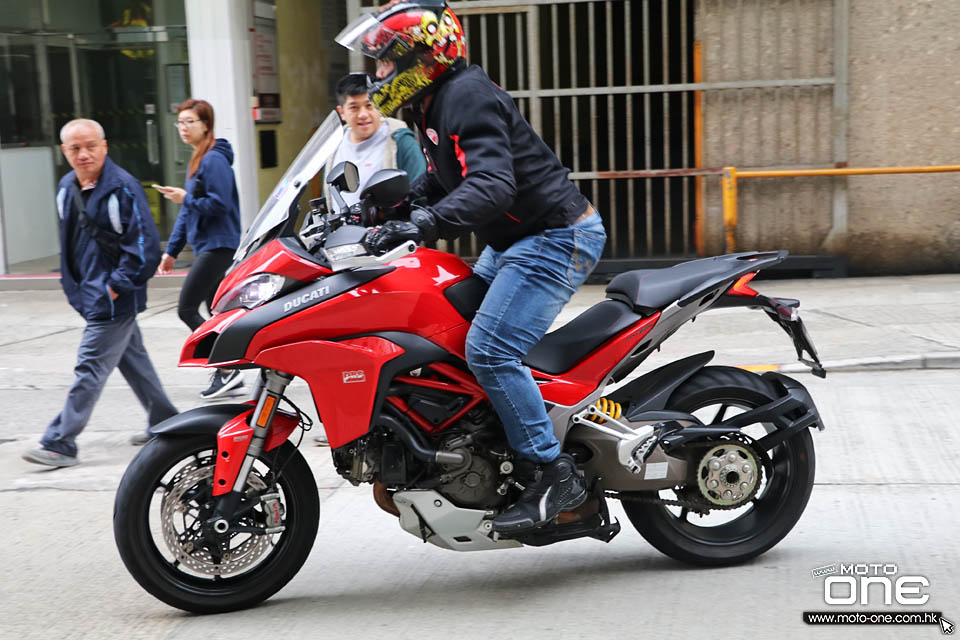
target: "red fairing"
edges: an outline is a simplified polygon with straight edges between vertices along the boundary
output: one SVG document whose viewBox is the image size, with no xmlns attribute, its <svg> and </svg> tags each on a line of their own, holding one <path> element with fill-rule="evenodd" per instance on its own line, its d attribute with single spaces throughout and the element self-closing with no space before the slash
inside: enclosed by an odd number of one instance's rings
<svg viewBox="0 0 960 640">
<path fill-rule="evenodd" d="M 246 309 L 241 308 L 215 315 L 207 320 L 191 334 L 182 348 L 180 357 L 179 366 L 184 367 L 210 367 L 206 356 L 200 357 L 196 356 L 197 349 L 208 336 L 220 334 L 239 317 L 247 313 Z M 209 348 L 205 353 L 209 354 Z"/>
<path fill-rule="evenodd" d="M 465 359 L 465 340 L 471 326 L 443 295 L 448 287 L 472 275 L 470 267 L 454 255 L 420 247 L 415 253 L 389 263 L 395 269 L 365 284 L 270 323 L 252 337 L 243 358 L 232 364 L 251 363 L 306 379 L 331 445 L 336 448 L 368 433 L 379 387 L 389 382 L 379 380 L 383 365 L 405 352 L 399 345 L 380 337 L 369 336 L 342 340 L 346 336 L 396 331 L 416 334 L 434 343 L 460 359 Z M 592 352 L 570 370 L 558 376 L 532 371 L 545 401 L 572 407 L 587 397 L 642 340 L 661 317 L 657 314 L 639 321 Z M 463 408 L 441 424 L 432 424 L 396 397 L 386 400 L 425 431 L 439 433 L 487 397 L 473 377 L 456 368 L 434 362 L 427 377 L 408 376 L 402 371 L 398 379 L 406 384 L 450 391 L 468 398 Z M 275 240 L 232 273 L 228 281 L 235 284 L 249 275 L 267 270 L 301 278 L 315 279 L 331 272 L 290 252 Z M 181 365 L 190 366 L 206 364 L 198 354 L 209 353 L 214 337 L 248 311 L 240 309 L 212 317 L 189 338 L 181 356 Z"/>
<path fill-rule="evenodd" d="M 253 433 L 253 428 L 249 423 L 255 407 L 251 405 L 251 409 L 240 414 L 225 424 L 219 431 L 217 437 L 217 457 L 215 466 L 213 496 L 223 495 L 231 491 L 243 462 Z M 277 409 L 264 444 L 264 451 L 269 451 L 283 444 L 299 423 L 299 418 L 295 415 Z"/>
<path fill-rule="evenodd" d="M 214 297 L 214 305 L 225 294 L 249 276 L 260 273 L 269 273 L 280 274 L 286 277 L 304 282 L 308 282 L 317 278 L 332 273 L 329 269 L 304 258 L 291 251 L 282 243 L 278 240 L 273 240 L 252 255 L 239 265 L 222 280 Z"/>
<path fill-rule="evenodd" d="M 362 337 L 339 342 L 313 340 L 289 344 L 265 350 L 258 354 L 255 361 L 257 365 L 279 370 L 304 378 L 308 383 L 330 445 L 336 448 L 364 435 L 369 431 L 382 365 L 405 352 L 401 347 L 385 339 L 377 337 Z"/>
<path fill-rule="evenodd" d="M 421 248 L 411 255 L 391 262 L 395 270 L 359 287 L 271 324 L 268 331 L 261 331 L 253 337 L 246 353 L 246 360 L 255 361 L 260 352 L 273 347 L 306 340 L 332 340 L 346 336 L 372 332 L 397 331 L 412 333 L 427 338 L 467 323 L 443 295 L 445 288 L 473 274 L 471 268 L 457 257 L 447 253 Z"/>
<path fill-rule="evenodd" d="M 628 355 L 656 324 L 660 316 L 659 312 L 647 318 L 642 319 L 585 358 L 567 372 L 556 376 L 532 370 L 533 378 L 550 381 L 538 385 L 544 400 L 549 402 L 567 406 L 575 405 L 596 389 L 599 385 L 621 360 Z"/>
</svg>

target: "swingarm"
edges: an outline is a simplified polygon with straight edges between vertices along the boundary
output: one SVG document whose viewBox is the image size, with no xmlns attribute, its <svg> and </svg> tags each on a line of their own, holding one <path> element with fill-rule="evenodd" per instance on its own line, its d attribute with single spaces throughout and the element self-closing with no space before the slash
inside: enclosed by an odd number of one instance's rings
<svg viewBox="0 0 960 640">
<path fill-rule="evenodd" d="M 776 428 L 765 436 L 754 441 L 759 450 L 768 451 L 805 429 L 815 427 L 820 430 L 824 428 L 818 411 L 807 389 L 799 382 L 787 376 L 774 372 L 767 372 L 761 376 L 772 383 L 780 393 L 780 397 L 762 406 L 748 410 L 718 423 L 706 425 L 695 416 L 681 412 L 660 410 L 626 411 L 626 421 L 619 419 L 620 415 L 601 410 L 597 405 L 592 405 L 572 416 L 571 421 L 617 439 L 617 455 L 619 463 L 633 474 L 639 475 L 651 453 L 659 446 L 667 456 L 685 445 L 700 440 L 711 440 L 731 435 L 744 436 L 742 428 L 759 423 L 772 425 Z"/>
</svg>

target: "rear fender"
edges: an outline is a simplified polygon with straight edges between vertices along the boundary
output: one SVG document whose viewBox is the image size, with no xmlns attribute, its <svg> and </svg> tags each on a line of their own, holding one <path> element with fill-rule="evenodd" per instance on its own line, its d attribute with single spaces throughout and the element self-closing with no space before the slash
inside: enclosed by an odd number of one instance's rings
<svg viewBox="0 0 960 640">
<path fill-rule="evenodd" d="M 626 405 L 625 419 L 633 421 L 637 419 L 636 415 L 646 412 L 664 409 L 669 398 L 675 389 L 709 363 L 715 354 L 712 350 L 669 363 L 640 377 L 610 394 L 609 400 Z"/>
<path fill-rule="evenodd" d="M 777 428 L 765 436 L 757 440 L 756 444 L 759 449 L 766 451 L 808 428 L 825 429 L 818 410 L 806 388 L 797 380 L 776 372 L 768 372 L 762 376 L 777 388 L 779 397 L 768 403 L 734 416 L 718 424 L 688 426 L 673 434 L 665 436 L 660 443 L 664 451 L 668 453 L 681 445 L 703 438 L 713 438 L 726 435 L 740 433 L 741 429 L 750 425 L 760 423 L 771 424 Z"/>
<path fill-rule="evenodd" d="M 224 495 L 232 489 L 244 459 L 253 434 L 253 428 L 248 422 L 256 406 L 250 404 L 225 404 L 193 409 L 172 417 L 151 429 L 153 434 L 164 437 L 184 437 L 198 435 L 216 436 L 217 445 L 217 459 L 214 472 L 214 496 Z M 298 416 L 278 409 L 275 413 L 262 450 L 269 451 L 282 445 L 299 424 Z"/>
</svg>

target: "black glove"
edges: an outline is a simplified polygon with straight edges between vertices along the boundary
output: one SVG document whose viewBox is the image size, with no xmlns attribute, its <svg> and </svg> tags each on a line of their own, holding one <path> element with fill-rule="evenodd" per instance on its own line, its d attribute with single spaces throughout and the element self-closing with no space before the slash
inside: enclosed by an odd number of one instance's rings
<svg viewBox="0 0 960 640">
<path fill-rule="evenodd" d="M 419 227 L 411 221 L 389 220 L 380 226 L 369 229 L 363 239 L 363 243 L 369 252 L 375 255 L 381 255 L 409 240 L 420 242 L 421 234 Z"/>
<path fill-rule="evenodd" d="M 380 224 L 387 220 L 396 219 L 405 219 L 410 218 L 412 210 L 417 207 L 424 207 L 427 203 L 426 199 L 422 197 L 416 197 L 410 193 L 397 203 L 388 207 L 381 207 L 377 209 L 377 213 L 378 219 L 376 224 Z"/>
<path fill-rule="evenodd" d="M 429 243 L 437 240 L 439 235 L 439 231 L 436 218 L 430 210 L 417 205 L 410 206 L 410 220 L 420 229 L 422 241 Z"/>
<path fill-rule="evenodd" d="M 435 217 L 429 210 L 418 207 L 412 207 L 410 221 L 389 220 L 382 225 L 368 230 L 363 240 L 364 245 L 371 254 L 381 255 L 409 240 L 431 242 L 435 241 L 438 236 L 438 228 Z"/>
</svg>

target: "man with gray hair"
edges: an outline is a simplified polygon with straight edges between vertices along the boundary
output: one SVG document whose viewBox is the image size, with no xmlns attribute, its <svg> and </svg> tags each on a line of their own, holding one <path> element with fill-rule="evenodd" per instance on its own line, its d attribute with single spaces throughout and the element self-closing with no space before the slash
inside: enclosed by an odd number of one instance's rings
<svg viewBox="0 0 960 640">
<path fill-rule="evenodd" d="M 22 457 L 30 462 L 57 468 L 78 464 L 76 438 L 86 425 L 110 373 L 118 367 L 148 414 L 148 431 L 133 435 L 130 442 L 141 445 L 150 438 L 149 428 L 178 412 L 166 395 L 143 344 L 135 316 L 146 308 L 146 282 L 155 273 L 161 254 L 158 235 L 141 183 L 107 157 L 107 144 L 102 126 L 94 120 L 79 119 L 68 122 L 61 130 L 61 149 L 73 170 L 60 181 L 56 202 L 60 223 L 61 283 L 69 302 L 86 320 L 74 371 L 75 377 L 62 411 L 50 423 L 40 441 L 40 447 L 25 452 Z"/>
</svg>

